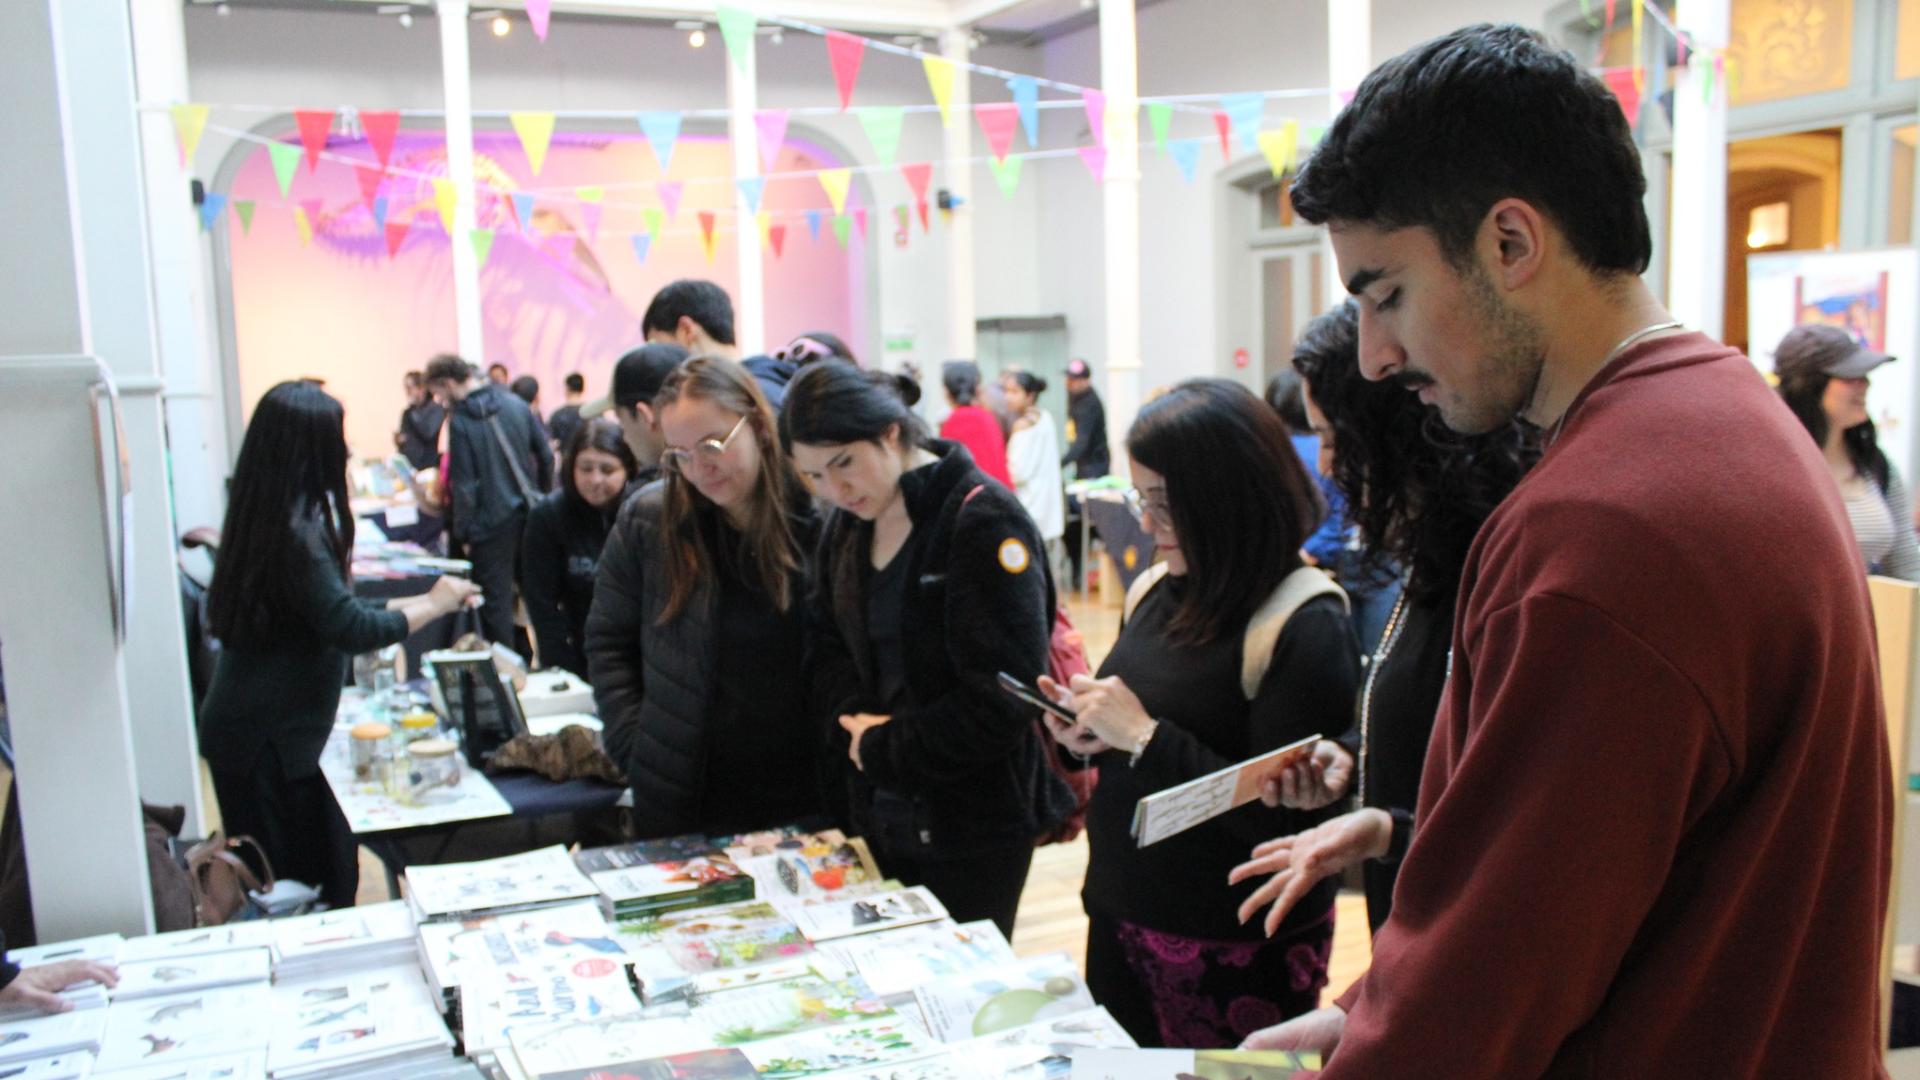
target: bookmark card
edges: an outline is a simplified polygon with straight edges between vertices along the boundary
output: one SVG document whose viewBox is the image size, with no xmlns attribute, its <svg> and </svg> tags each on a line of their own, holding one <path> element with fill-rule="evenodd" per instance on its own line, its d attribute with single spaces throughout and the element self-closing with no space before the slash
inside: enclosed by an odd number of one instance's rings
<svg viewBox="0 0 1920 1080">
<path fill-rule="evenodd" d="M 1131 831 L 1141 848 L 1203 823 L 1258 798 L 1262 782 L 1296 762 L 1305 759 L 1320 736 L 1316 734 L 1215 772 L 1144 797 L 1136 805 Z"/>
</svg>

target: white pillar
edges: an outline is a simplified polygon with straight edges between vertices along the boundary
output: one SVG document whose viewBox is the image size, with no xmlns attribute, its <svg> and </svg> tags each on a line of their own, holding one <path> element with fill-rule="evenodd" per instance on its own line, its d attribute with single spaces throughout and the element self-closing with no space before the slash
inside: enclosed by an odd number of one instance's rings
<svg viewBox="0 0 1920 1080">
<path fill-rule="evenodd" d="M 1683 71 L 1674 92 L 1674 104 L 1668 292 L 1670 310 L 1679 321 L 1716 339 L 1723 336 L 1726 277 L 1727 96 L 1724 78 L 1715 78 L 1711 100 L 1703 100 L 1700 81 L 1704 76 L 1691 67 Z M 1683 29 L 1702 42 L 1725 42 L 1730 31 L 1729 0 L 1690 0 L 1681 7 Z"/>
<path fill-rule="evenodd" d="M 65 68 L 57 0 L 17 3 L 0 74 L 0 141 L 10 149 L 0 160 L 0 236 L 0 287 L 9 298 L 8 318 L 0 319 L 0 423 L 9 452 L 0 458 L 0 532 L 19 541 L 0 565 L 0 650 L 4 650 L 8 711 L 19 767 L 16 781 L 37 932 L 45 941 L 105 931 L 149 932 L 152 914 L 114 594 L 119 575 L 111 558 L 109 505 L 119 509 L 118 450 L 110 421 L 102 433 L 113 491 L 103 491 L 90 391 L 109 382 L 105 368 L 88 354 L 92 344 L 70 90 L 94 74 Z"/>
<path fill-rule="evenodd" d="M 75 191 L 86 223 L 82 281 L 92 311 L 102 314 L 91 326 L 93 352 L 106 363 L 119 385 L 130 458 L 133 504 L 130 570 L 130 613 L 125 660 L 131 692 L 140 705 L 132 715 L 140 795 L 151 803 L 185 806 L 192 835 L 202 835 L 201 788 L 176 555 L 176 531 L 168 484 L 166 432 L 148 253 L 141 143 L 134 82 L 131 25 L 125 0 L 67 0 L 59 6 L 63 68 L 87 75 L 69 82 Z"/>
<path fill-rule="evenodd" d="M 478 263 L 470 240 L 476 221 L 474 210 L 476 196 L 472 125 L 472 88 L 469 40 L 469 5 L 467 0 L 437 0 L 446 117 L 445 124 L 448 176 L 457 193 L 452 234 L 450 241 L 455 301 L 457 351 L 468 363 L 485 366 L 482 308 Z"/>
<path fill-rule="evenodd" d="M 1371 0 L 1327 0 L 1329 93 L 1327 103 L 1327 116 L 1329 125 L 1344 106 L 1344 97 L 1355 90 L 1371 69 Z M 1329 234 L 1323 236 L 1323 264 L 1327 285 L 1324 296 L 1329 307 L 1335 306 L 1348 294 L 1334 255 Z"/>
<path fill-rule="evenodd" d="M 945 240 L 947 247 L 947 328 L 946 355 L 938 358 L 932 370 L 937 375 L 940 363 L 948 359 L 977 359 L 976 321 L 977 317 L 974 247 L 974 220 L 972 147 L 973 109 L 971 98 L 970 31 L 956 26 L 943 32 L 940 38 L 942 56 L 956 67 L 950 106 L 952 124 L 944 129 L 944 155 L 949 163 L 942 171 L 941 182 L 953 198 L 954 208 L 948 214 Z"/>
<path fill-rule="evenodd" d="M 736 343 L 745 357 L 761 353 L 766 349 L 765 300 L 762 251 L 757 220 L 737 185 L 732 195 L 737 211 L 736 247 L 738 275 L 735 317 Z M 735 179 L 745 179 L 762 175 L 758 159 L 757 102 L 757 35 L 752 35 L 738 63 L 730 55 L 727 59 L 729 127 Z"/>
<path fill-rule="evenodd" d="M 1104 293 L 1106 392 L 1104 401 L 1115 461 L 1121 460 L 1124 436 L 1142 400 L 1141 310 L 1140 275 L 1141 240 L 1137 46 L 1134 0 L 1102 0 L 1098 13 L 1102 87 L 1108 104 L 1105 171 L 1102 187 L 1104 228 Z"/>
</svg>

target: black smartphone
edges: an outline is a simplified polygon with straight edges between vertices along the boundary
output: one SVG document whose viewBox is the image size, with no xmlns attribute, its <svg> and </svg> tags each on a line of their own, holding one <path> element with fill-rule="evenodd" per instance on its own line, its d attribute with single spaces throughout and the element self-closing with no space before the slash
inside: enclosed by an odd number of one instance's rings
<svg viewBox="0 0 1920 1080">
<path fill-rule="evenodd" d="M 1078 723 L 1078 718 L 1074 711 L 1047 698 L 1035 685 L 1025 682 L 1006 672 L 1000 672 L 997 677 L 1000 688 L 1007 693 L 1027 703 L 1052 714 L 1069 723 Z"/>
</svg>

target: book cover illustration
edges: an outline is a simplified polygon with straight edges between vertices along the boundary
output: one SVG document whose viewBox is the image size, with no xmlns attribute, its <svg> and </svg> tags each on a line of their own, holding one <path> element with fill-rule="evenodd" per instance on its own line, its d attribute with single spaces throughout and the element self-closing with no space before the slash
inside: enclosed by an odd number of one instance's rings
<svg viewBox="0 0 1920 1080">
<path fill-rule="evenodd" d="M 461 986 L 478 975 L 501 971 L 530 971 L 602 960 L 625 963 L 631 951 L 607 922 L 596 901 L 587 900 L 524 912 L 478 916 L 421 925 L 418 929 L 419 943 L 434 984 L 443 990 Z"/>
<path fill-rule="evenodd" d="M 749 1044 L 741 1048 L 764 1080 L 792 1080 L 848 1070 L 871 1070 L 937 1053 L 943 1048 L 927 1039 L 915 1025 L 900 1017 L 886 1022 L 854 1024 L 811 1031 L 779 1039 Z"/>
<path fill-rule="evenodd" d="M 83 1009 L 65 1013 L 0 1023 L 0 1063 L 16 1063 L 88 1050 L 101 1045 L 111 1010 Z"/>
<path fill-rule="evenodd" d="M 822 833 L 786 837 L 770 843 L 744 845 L 728 849 L 728 854 L 754 879 L 759 895 L 787 897 L 806 897 L 832 894 L 848 887 L 877 883 L 882 877 L 863 839 L 848 840 L 836 830 Z"/>
<path fill-rule="evenodd" d="M 669 859 L 596 871 L 588 875 L 600 892 L 617 904 L 644 899 L 682 896 L 736 882 L 744 887 L 749 879 L 744 871 L 722 852 L 715 850 L 682 858 Z"/>
<path fill-rule="evenodd" d="M 712 838 L 713 845 L 721 848 L 737 861 L 746 857 L 771 854 L 783 843 L 796 840 L 805 843 L 821 842 L 831 844 L 844 843 L 847 838 L 841 830 L 835 829 L 810 830 L 796 823 L 782 826 L 729 836 Z"/>
<path fill-rule="evenodd" d="M 919 886 L 815 903 L 802 902 L 786 906 L 785 910 L 808 938 L 815 942 L 939 920 L 947 917 L 947 912 L 931 892 Z"/>
<path fill-rule="evenodd" d="M 579 869 L 590 876 L 597 873 L 664 862 L 680 862 L 726 854 L 722 848 L 706 838 L 698 835 L 685 835 L 675 837 L 647 840 L 580 850 L 572 856 Z"/>
<path fill-rule="evenodd" d="M 279 984 L 273 991 L 274 1028 L 268 1054 L 270 1071 L 277 1075 L 381 1058 L 437 1045 L 451 1047 L 452 1042 L 416 966 L 398 965 L 372 971 Z"/>
<path fill-rule="evenodd" d="M 100 1072 L 139 1066 L 172 1066 L 185 1061 L 266 1050 L 269 1041 L 272 992 L 264 982 L 162 997 L 117 1001 L 106 1010 L 106 1027 L 95 1069 Z"/>
<path fill-rule="evenodd" d="M 835 980 L 809 977 L 766 986 L 712 995 L 701 1000 L 692 1010 L 692 1021 L 709 1034 L 711 1043 L 723 1048 L 783 1037 L 809 1030 L 893 1017 L 895 1011 L 857 979 Z"/>
<path fill-rule="evenodd" d="M 605 1065 L 586 1069 L 574 1069 L 539 1074 L 537 1080 L 757 1080 L 761 1075 L 738 1049 L 709 1049 L 632 1062 Z"/>
<path fill-rule="evenodd" d="M 1042 1020 L 956 1045 L 954 1053 L 974 1067 L 982 1078 L 991 1077 L 997 1080 L 1064 1080 L 1071 1075 L 1074 1065 L 1085 1053 L 1100 1049 L 1135 1048 L 1135 1041 L 1104 1008 L 1095 1008 L 1071 1014 Z"/>
<path fill-rule="evenodd" d="M 1320 1068 L 1319 1054 L 1286 1051 L 1143 1049 L 1125 1050 L 1094 1049 L 1075 1057 L 1070 1080 L 1288 1080 L 1301 1072 Z"/>
<path fill-rule="evenodd" d="M 630 985 L 623 965 L 603 957 L 573 963 L 568 969 L 531 972 L 502 972 L 493 977 L 472 980 L 462 987 L 461 998 L 464 1049 L 470 1055 L 510 1045 L 510 1029 L 521 1026 L 542 1026 L 564 1021 L 592 1021 L 640 1012 L 641 1006 Z"/>
<path fill-rule="evenodd" d="M 298 960 L 333 952 L 348 951 L 404 941 L 413 936 L 416 925 L 404 901 L 392 901 L 272 921 L 281 961 Z"/>
<path fill-rule="evenodd" d="M 243 950 L 120 964 L 118 985 L 108 995 L 115 1001 L 170 995 L 222 986 L 254 982 L 264 984 L 271 975 L 270 951 L 265 948 L 251 948 Z"/>
<path fill-rule="evenodd" d="M 216 926 L 163 933 L 130 939 L 120 947 L 119 962 L 128 964 L 197 956 L 255 948 L 270 948 L 275 945 L 276 923 L 268 920 L 256 919 Z"/>
<path fill-rule="evenodd" d="M 701 1031 L 684 1017 L 628 1015 L 589 1021 L 564 1022 L 543 1027 L 514 1027 L 509 1034 L 514 1057 L 526 1074 L 541 1078 L 565 1074 L 569 1070 L 590 1070 L 621 1063 L 636 1062 L 713 1048 Z"/>
<path fill-rule="evenodd" d="M 1093 1008 L 1095 1003 L 1072 959 L 1064 953 L 1056 953 L 925 983 L 913 991 L 932 1035 L 943 1042 L 958 1042 Z"/>
<path fill-rule="evenodd" d="M 430 918 L 501 908 L 522 907 L 593 896 L 599 891 L 576 867 L 563 846 L 555 845 L 534 851 L 490 860 L 456 864 L 410 866 L 405 872 L 409 893 L 416 908 Z"/>
<path fill-rule="evenodd" d="M 926 982 L 1015 962 L 1016 957 L 1005 937 L 989 919 L 956 925 L 948 921 L 904 928 L 833 942 L 826 950 L 858 974 L 876 994 L 887 997 L 908 993 Z"/>
</svg>

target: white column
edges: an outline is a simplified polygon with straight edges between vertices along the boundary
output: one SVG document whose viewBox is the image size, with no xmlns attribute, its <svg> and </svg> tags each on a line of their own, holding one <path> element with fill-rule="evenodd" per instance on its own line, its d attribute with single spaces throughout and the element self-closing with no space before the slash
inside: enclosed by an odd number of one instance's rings
<svg viewBox="0 0 1920 1080">
<path fill-rule="evenodd" d="M 131 692 L 141 705 L 132 717 L 140 795 L 152 803 L 186 806 L 193 835 L 201 834 L 201 788 L 175 549 L 176 531 L 168 484 L 166 434 L 148 251 L 140 133 L 137 119 L 130 20 L 125 0 L 68 0 L 60 5 L 63 69 L 87 74 L 68 83 L 76 193 L 86 222 L 82 282 L 92 311 L 103 314 L 91 327 L 94 354 L 106 363 L 119 384 L 131 466 L 133 504 L 129 590 L 131 615 L 125 658 Z"/>
<path fill-rule="evenodd" d="M 470 238 L 476 222 L 474 210 L 476 196 L 472 128 L 472 88 L 469 41 L 469 5 L 467 0 L 437 0 L 446 117 L 445 124 L 448 174 L 457 194 L 451 247 L 458 353 L 472 365 L 485 366 L 484 341 L 479 269 Z"/>
<path fill-rule="evenodd" d="M 766 351 L 765 300 L 763 269 L 764 260 L 756 218 L 736 186 L 733 197 L 737 212 L 736 246 L 738 277 L 735 317 L 736 342 L 745 357 Z M 738 63 L 731 56 L 727 57 L 729 125 L 735 179 L 744 179 L 760 175 L 756 118 L 757 101 L 757 35 L 753 35 Z"/>
<path fill-rule="evenodd" d="M 45 941 L 111 930 L 137 934 L 152 930 L 152 913 L 113 589 L 119 575 L 110 570 L 108 503 L 119 505 L 116 463 L 111 497 L 102 488 L 89 390 L 106 382 L 105 368 L 92 357 L 85 258 L 69 90 L 93 74 L 64 68 L 58 0 L 17 3 L 9 27 L 7 62 L 0 65 L 0 98 L 13 106 L 0 112 L 0 186 L 10 197 L 0 201 L 0 287 L 9 298 L 8 317 L 0 320 L 0 430 L 6 433 L 8 453 L 0 458 L 0 533 L 19 541 L 0 565 L 0 650 L 4 651 L 9 718 L 18 762 L 17 786 L 37 933 Z M 111 423 L 103 433 L 110 460 L 118 461 Z"/>
<path fill-rule="evenodd" d="M 937 376 L 940 363 L 950 358 L 976 358 L 976 326 L 977 318 L 974 243 L 974 211 L 971 158 L 973 125 L 970 63 L 970 32 L 960 26 L 943 31 L 940 40 L 942 56 L 956 67 L 950 106 L 952 124 L 944 129 L 944 155 L 949 163 L 941 172 L 940 182 L 953 198 L 955 208 L 948 214 L 945 241 L 947 248 L 947 326 L 946 355 L 937 358 L 930 370 Z"/>
<path fill-rule="evenodd" d="M 1134 0 L 1102 0 L 1098 13 L 1102 87 L 1109 107 L 1106 128 L 1107 153 L 1102 187 L 1104 231 L 1104 294 L 1106 391 L 1104 401 L 1115 461 L 1122 460 L 1123 439 L 1142 399 L 1141 311 L 1141 235 L 1138 109 L 1137 46 Z"/>
<path fill-rule="evenodd" d="M 1670 310 L 1679 321 L 1716 339 L 1723 335 L 1726 274 L 1727 97 L 1724 78 L 1716 78 L 1710 100 L 1703 100 L 1699 74 L 1691 66 L 1681 73 L 1674 95 L 1668 294 Z M 1681 7 L 1682 25 L 1698 41 L 1718 43 L 1728 40 L 1730 0 L 1690 0 Z"/>
<path fill-rule="evenodd" d="M 1329 93 L 1327 103 L 1327 118 L 1329 125 L 1344 106 L 1344 97 L 1355 90 L 1371 69 L 1371 0 L 1327 0 Z M 1325 299 L 1331 308 L 1348 294 L 1331 246 L 1330 233 L 1323 236 L 1323 265 L 1327 280 Z"/>
</svg>

